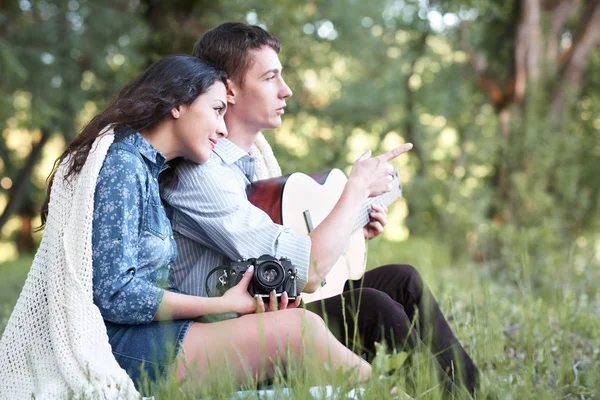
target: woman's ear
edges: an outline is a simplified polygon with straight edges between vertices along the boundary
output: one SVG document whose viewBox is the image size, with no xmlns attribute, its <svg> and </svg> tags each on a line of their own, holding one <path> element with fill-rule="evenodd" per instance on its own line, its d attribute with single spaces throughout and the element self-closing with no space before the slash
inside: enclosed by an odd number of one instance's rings
<svg viewBox="0 0 600 400">
<path fill-rule="evenodd" d="M 233 80 L 229 79 L 227 79 L 227 100 L 228 104 L 235 104 L 236 95 L 238 91 L 238 89 L 237 85 Z"/>
<path fill-rule="evenodd" d="M 179 105 L 171 109 L 171 114 L 174 119 L 178 119 L 179 118 L 181 114 L 181 110 Z"/>
</svg>

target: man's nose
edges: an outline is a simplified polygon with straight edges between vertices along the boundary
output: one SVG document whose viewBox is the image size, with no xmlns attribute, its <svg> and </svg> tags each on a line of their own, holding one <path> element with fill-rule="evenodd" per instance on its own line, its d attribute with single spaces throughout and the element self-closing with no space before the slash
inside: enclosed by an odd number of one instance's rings
<svg viewBox="0 0 600 400">
<path fill-rule="evenodd" d="M 291 97 L 293 94 L 293 93 L 289 87 L 282 78 L 282 86 L 280 94 L 281 98 L 283 98 L 283 99 Z"/>
</svg>

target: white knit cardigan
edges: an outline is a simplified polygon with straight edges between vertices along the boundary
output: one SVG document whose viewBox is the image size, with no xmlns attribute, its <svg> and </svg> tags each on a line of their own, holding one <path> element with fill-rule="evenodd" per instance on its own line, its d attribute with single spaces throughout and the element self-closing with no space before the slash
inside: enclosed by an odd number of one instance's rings
<svg viewBox="0 0 600 400">
<path fill-rule="evenodd" d="M 255 173 L 258 180 L 271 178 L 281 176 L 282 173 L 279 165 L 268 142 L 262 133 L 259 133 L 253 145 L 249 151 L 249 155 L 255 159 Z"/>
<path fill-rule="evenodd" d="M 81 172 L 68 183 L 64 180 L 67 162 L 63 162 L 58 169 L 53 182 L 46 228 L 23 289 L 0 341 L 0 399 L 65 399 L 140 399 L 131 380 L 113 357 L 102 317 L 98 308 L 93 304 L 92 285 L 92 225 L 95 189 L 98 175 L 109 147 L 114 139 L 112 129 L 108 129 L 95 142 Z"/>
</svg>

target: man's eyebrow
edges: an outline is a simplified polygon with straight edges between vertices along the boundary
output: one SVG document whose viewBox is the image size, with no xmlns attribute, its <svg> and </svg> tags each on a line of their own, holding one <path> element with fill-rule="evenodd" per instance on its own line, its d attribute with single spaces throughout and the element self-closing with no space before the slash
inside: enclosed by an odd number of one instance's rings
<svg viewBox="0 0 600 400">
<path fill-rule="evenodd" d="M 259 77 L 261 77 L 261 78 L 266 75 L 272 73 L 276 74 L 280 73 L 280 69 L 276 68 L 272 69 L 271 69 L 267 71 Z"/>
</svg>

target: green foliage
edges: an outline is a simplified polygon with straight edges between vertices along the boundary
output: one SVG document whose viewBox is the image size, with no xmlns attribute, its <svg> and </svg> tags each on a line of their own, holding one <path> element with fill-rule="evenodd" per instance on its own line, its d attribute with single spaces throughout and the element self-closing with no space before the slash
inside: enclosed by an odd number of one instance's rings
<svg viewBox="0 0 600 400">
<path fill-rule="evenodd" d="M 37 0 L 0 7 L 0 18 L 7 22 L 0 32 L 0 56 L 4 79 L 0 83 L 0 128 L 25 127 L 35 139 L 34 128 L 46 128 L 70 140 L 83 122 L 104 106 L 139 69 L 162 55 L 187 52 L 204 31 L 229 20 L 260 24 L 281 39 L 284 75 L 293 92 L 282 129 L 266 133 L 285 172 L 311 172 L 337 167 L 348 171 L 352 161 L 368 146 L 375 152 L 390 148 L 396 136 L 415 145 L 401 169 L 409 212 L 406 224 L 414 235 L 435 232 L 451 245 L 453 257 L 461 258 L 469 248 L 469 239 L 485 226 L 490 230 L 498 223 L 531 230 L 550 224 L 556 236 L 569 239 L 597 229 L 600 183 L 594 176 L 600 164 L 597 109 L 600 80 L 592 73 L 600 64 L 599 51 L 591 52 L 582 92 L 567 96 L 567 106 L 559 125 L 553 124 L 548 115 L 557 72 L 544 74 L 537 83 L 530 81 L 526 104 L 508 106 L 510 136 L 503 132 L 497 106 L 480 87 L 468 52 L 478 55 L 487 67 L 486 73 L 501 87 L 511 84 L 519 3 L 514 0 L 495 2 L 472 0 L 458 2 L 409 0 L 401 2 L 386 0 L 341 2 L 315 0 L 307 2 L 277 1 L 157 2 L 153 1 L 100 3 L 88 0 L 52 2 Z M 7 137 L 0 138 L 1 174 L 14 180 L 26 160 L 6 144 Z M 42 196 L 43 182 L 34 182 L 30 203 L 36 204 Z M 552 61 L 540 59 L 541 71 L 558 71 Z M 566 23 L 564 31 L 571 34 L 577 24 L 577 14 Z M 548 23 L 542 23 L 541 47 L 547 42 Z M 485 247 L 504 247 L 502 236 Z M 447 19 L 448 24 L 434 23 L 436 17 Z M 548 20 L 547 10 L 543 10 L 542 21 Z"/>
</svg>

